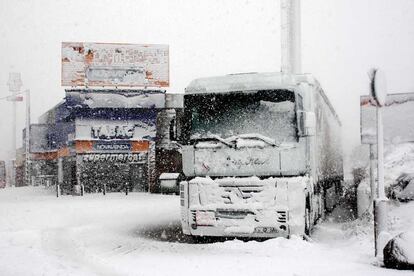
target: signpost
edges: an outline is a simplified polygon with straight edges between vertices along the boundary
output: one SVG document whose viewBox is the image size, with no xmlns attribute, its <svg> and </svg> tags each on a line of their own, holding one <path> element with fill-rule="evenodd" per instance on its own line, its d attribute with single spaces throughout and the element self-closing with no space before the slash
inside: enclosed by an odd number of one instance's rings
<svg viewBox="0 0 414 276">
<path fill-rule="evenodd" d="M 385 76 L 381 70 L 375 69 L 373 72 L 373 77 L 371 85 L 372 91 L 372 95 L 376 102 L 377 108 L 377 175 L 378 173 L 377 197 L 374 202 L 374 210 L 375 244 L 375 256 L 378 256 L 379 252 L 383 248 L 379 248 L 379 238 L 382 232 L 386 232 L 386 228 L 387 208 L 386 210 L 387 199 L 385 194 L 384 179 L 383 147 L 384 142 L 383 135 L 382 107 L 384 107 L 386 103 L 387 92 Z"/>
</svg>

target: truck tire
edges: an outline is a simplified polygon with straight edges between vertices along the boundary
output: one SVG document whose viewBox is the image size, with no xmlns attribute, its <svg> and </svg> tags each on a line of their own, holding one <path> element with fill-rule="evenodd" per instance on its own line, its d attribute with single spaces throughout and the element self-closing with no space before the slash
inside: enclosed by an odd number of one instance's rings
<svg viewBox="0 0 414 276">
<path fill-rule="evenodd" d="M 311 221 L 311 204 L 309 194 L 306 198 L 305 205 L 305 229 L 304 234 L 309 236 L 311 231 L 311 228 L 313 224 Z"/>
</svg>

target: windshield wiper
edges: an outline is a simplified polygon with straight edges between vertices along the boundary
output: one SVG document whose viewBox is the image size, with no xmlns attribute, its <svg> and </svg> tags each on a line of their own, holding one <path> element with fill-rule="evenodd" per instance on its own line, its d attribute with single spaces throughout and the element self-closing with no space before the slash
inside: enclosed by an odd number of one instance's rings
<svg viewBox="0 0 414 276">
<path fill-rule="evenodd" d="M 249 134 L 243 134 L 232 136 L 228 138 L 224 139 L 219 136 L 215 135 L 208 136 L 206 137 L 194 138 L 190 140 L 191 145 L 192 144 L 196 144 L 199 142 L 219 142 L 227 146 L 232 148 L 236 148 L 237 146 L 237 140 L 239 139 L 252 140 L 261 141 L 273 147 L 279 147 L 282 145 L 275 143 L 277 142 L 273 139 L 260 134 L 251 133 Z"/>
<path fill-rule="evenodd" d="M 265 136 L 260 134 L 250 133 L 252 134 L 242 134 L 228 138 L 228 140 L 237 141 L 237 139 L 246 139 L 262 141 L 272 146 L 279 147 L 280 145 L 276 143 L 274 139 Z"/>
<path fill-rule="evenodd" d="M 199 142 L 203 142 L 216 141 L 221 143 L 227 146 L 232 148 L 235 147 L 233 143 L 227 139 L 224 139 L 216 135 L 211 135 L 211 136 L 199 138 L 196 138 L 190 139 L 190 143 L 193 144 L 195 144 Z"/>
</svg>

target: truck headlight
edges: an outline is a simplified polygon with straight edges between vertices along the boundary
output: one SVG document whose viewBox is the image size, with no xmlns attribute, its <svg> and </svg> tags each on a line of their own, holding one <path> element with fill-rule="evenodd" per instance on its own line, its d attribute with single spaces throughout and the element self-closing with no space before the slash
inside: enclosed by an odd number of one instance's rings
<svg viewBox="0 0 414 276">
<path fill-rule="evenodd" d="M 199 226 L 213 226 L 217 223 L 216 222 L 215 212 L 209 211 L 205 211 L 197 210 L 196 213 L 196 224 Z"/>
</svg>

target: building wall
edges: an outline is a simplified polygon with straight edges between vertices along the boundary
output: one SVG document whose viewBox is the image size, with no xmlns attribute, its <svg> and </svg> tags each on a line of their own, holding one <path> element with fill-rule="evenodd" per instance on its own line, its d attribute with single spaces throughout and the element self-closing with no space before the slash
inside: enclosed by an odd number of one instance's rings
<svg viewBox="0 0 414 276">
<path fill-rule="evenodd" d="M 53 183 L 60 183 L 62 192 L 69 194 L 78 189 L 77 185 L 83 184 L 86 192 L 100 192 L 104 187 L 108 191 L 118 191 L 128 189 L 132 191 L 148 191 L 151 183 L 155 183 L 155 147 L 158 107 L 163 103 L 154 104 L 149 100 L 163 98 L 163 93 L 151 91 L 149 97 L 142 91 L 133 96 L 130 91 L 121 91 L 123 95 L 113 96 L 120 91 L 105 91 L 105 93 L 98 93 L 89 91 L 70 91 L 67 95 L 65 101 L 45 113 L 39 120 L 42 124 L 31 125 L 32 180 L 37 183 L 44 183 L 43 179 L 48 178 L 53 179 Z M 100 98 L 91 105 L 87 98 L 91 92 L 105 99 L 109 97 L 115 102 L 113 107 Z M 130 99 L 134 99 L 134 107 L 130 106 Z M 123 101 L 116 102 L 120 96 Z M 101 107 L 101 102 L 106 104 Z"/>
<path fill-rule="evenodd" d="M 36 160 L 32 158 L 30 165 L 32 167 L 30 168 L 31 172 L 31 184 L 36 186 L 39 185 L 51 186 L 56 184 L 57 182 L 57 160 L 55 159 L 39 159 L 39 155 Z"/>
<path fill-rule="evenodd" d="M 105 189 L 108 191 L 122 191 L 126 189 L 130 191 L 148 191 L 151 173 L 149 170 L 150 157 L 150 141 L 155 139 L 156 133 L 156 112 L 146 109 L 135 109 L 127 114 L 122 111 L 118 113 L 114 109 L 107 112 L 100 111 L 96 113 L 83 113 L 82 117 L 76 118 L 75 123 L 75 143 L 74 147 L 76 154 L 77 179 L 80 184 L 84 185 L 86 192 L 99 192 Z"/>
</svg>

